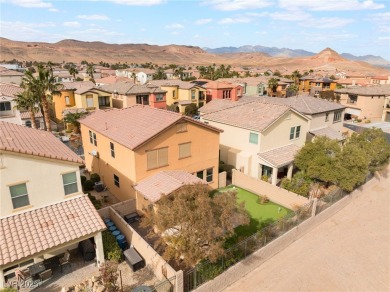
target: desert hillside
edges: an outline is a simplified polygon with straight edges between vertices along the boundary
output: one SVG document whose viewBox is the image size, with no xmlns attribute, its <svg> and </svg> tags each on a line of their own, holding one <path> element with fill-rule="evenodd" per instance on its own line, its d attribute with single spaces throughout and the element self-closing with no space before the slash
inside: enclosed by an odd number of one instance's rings
<svg viewBox="0 0 390 292">
<path fill-rule="evenodd" d="M 198 47 L 190 46 L 172 45 L 162 46 L 143 44 L 109 44 L 101 42 L 86 42 L 74 40 L 65 40 L 55 43 L 31 42 L 23 42 L 0 38 L 0 52 L 1 60 L 10 60 L 15 59 L 22 61 L 80 62 L 84 60 L 96 63 L 102 61 L 110 63 L 139 63 L 152 62 L 158 64 L 169 64 L 194 65 L 229 64 L 233 66 L 248 66 L 263 69 L 279 70 L 282 74 L 298 70 L 302 71 L 307 70 L 322 71 L 331 74 L 341 71 L 349 73 L 377 75 L 384 74 L 390 74 L 388 70 L 373 66 L 364 62 L 347 60 L 334 51 L 328 48 L 317 54 L 312 56 L 290 58 L 286 57 L 272 57 L 268 54 L 256 52 L 248 53 L 236 53 L 214 54 L 208 53 Z"/>
</svg>

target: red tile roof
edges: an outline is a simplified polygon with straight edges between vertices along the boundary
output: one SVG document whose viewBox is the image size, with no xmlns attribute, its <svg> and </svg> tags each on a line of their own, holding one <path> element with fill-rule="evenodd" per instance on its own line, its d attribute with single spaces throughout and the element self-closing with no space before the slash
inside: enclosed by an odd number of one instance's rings
<svg viewBox="0 0 390 292">
<path fill-rule="evenodd" d="M 222 130 L 205 124 L 171 111 L 153 108 L 149 106 L 135 105 L 130 107 L 122 109 L 99 110 L 94 112 L 87 116 L 79 120 L 81 124 L 132 150 L 136 148 L 160 133 L 167 128 L 181 121 L 187 121 L 212 130 L 218 132 Z"/>
<path fill-rule="evenodd" d="M 87 196 L 83 196 L 55 204 L 0 219 L 0 266 L 31 256 L 35 254 L 85 236 L 91 235 L 105 229 L 105 225 Z"/>
<path fill-rule="evenodd" d="M 4 96 L 13 97 L 18 94 L 22 92 L 24 90 L 19 86 L 14 84 L 6 83 L 0 83 L 0 96 Z"/>
<path fill-rule="evenodd" d="M 84 163 L 82 159 L 58 139 L 51 133 L 41 130 L 34 129 L 6 122 L 0 122 L 0 150 L 8 151 L 36 156 L 49 158 L 63 161 L 67 161 L 82 164 Z"/>
<path fill-rule="evenodd" d="M 156 174 L 142 180 L 138 183 L 134 185 L 134 189 L 140 193 L 149 200 L 154 203 L 160 200 L 162 195 L 168 195 L 174 191 L 185 185 L 203 184 L 207 184 L 205 181 L 187 172 L 180 170 L 175 170 L 171 171 L 162 171 Z"/>
<path fill-rule="evenodd" d="M 300 148 L 297 145 L 293 144 L 289 144 L 291 145 L 284 146 L 267 151 L 258 154 L 259 158 L 263 159 L 274 167 L 280 167 L 290 163 L 294 161 L 294 157 Z"/>
</svg>

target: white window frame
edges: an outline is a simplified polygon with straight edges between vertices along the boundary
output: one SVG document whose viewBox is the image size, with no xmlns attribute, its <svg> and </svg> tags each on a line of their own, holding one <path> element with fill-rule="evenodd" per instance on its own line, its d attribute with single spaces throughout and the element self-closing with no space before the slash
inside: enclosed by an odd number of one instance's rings
<svg viewBox="0 0 390 292">
<path fill-rule="evenodd" d="M 120 187 L 120 181 L 119 176 L 118 176 L 114 174 L 113 173 L 114 185 L 117 186 L 119 189 Z"/>
<path fill-rule="evenodd" d="M 249 143 L 252 144 L 258 145 L 258 141 L 259 137 L 258 133 L 256 133 L 250 132 L 249 139 Z M 254 141 L 255 140 L 257 141 Z"/>
<path fill-rule="evenodd" d="M 114 158 L 115 158 L 115 147 L 114 143 L 110 142 L 110 147 L 111 157 Z"/>
<path fill-rule="evenodd" d="M 15 185 L 9 186 L 10 195 L 12 203 L 13 209 L 17 209 L 25 207 L 30 205 L 29 197 L 28 195 L 27 184 L 25 183 L 20 183 Z M 26 193 L 24 194 L 17 195 L 13 197 L 12 193 L 12 189 L 13 187 L 22 186 L 20 185 L 24 185 L 26 190 Z M 19 206 L 15 207 L 14 200 L 15 199 L 21 198 L 23 197 L 27 197 L 27 204 L 23 205 L 24 206 Z"/>
<path fill-rule="evenodd" d="M 79 192 L 77 178 L 77 173 L 75 172 L 72 172 L 63 174 L 62 175 L 63 182 L 64 192 L 66 196 L 69 195 L 74 194 Z M 64 176 L 67 175 L 71 175 L 69 174 L 74 174 L 75 178 L 75 181 L 74 181 L 67 183 L 64 182 Z M 67 193 L 66 189 L 67 188 L 65 187 L 70 185 L 76 185 L 76 191 L 71 193 Z"/>
</svg>

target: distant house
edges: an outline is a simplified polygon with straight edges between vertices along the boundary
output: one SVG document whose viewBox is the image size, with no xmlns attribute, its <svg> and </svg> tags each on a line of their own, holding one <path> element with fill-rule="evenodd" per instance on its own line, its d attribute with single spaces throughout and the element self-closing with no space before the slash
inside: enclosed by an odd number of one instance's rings
<svg viewBox="0 0 390 292">
<path fill-rule="evenodd" d="M 132 106 L 136 104 L 147 105 L 155 108 L 166 109 L 166 91 L 159 88 L 159 86 L 147 83 L 142 85 L 140 84 L 135 84 L 130 81 L 125 82 L 119 82 L 114 84 L 104 85 L 99 88 L 105 91 L 111 93 L 113 107 L 118 108 L 124 108 Z"/>
<path fill-rule="evenodd" d="M 35 121 L 32 121 L 31 118 L 30 113 L 26 111 L 21 111 L 15 108 L 16 104 L 15 99 L 17 94 L 24 92 L 22 88 L 14 84 L 6 83 L 0 83 L 0 121 L 3 121 L 16 124 L 21 125 L 28 127 L 32 127 L 32 123 L 35 123 L 36 127 L 43 129 L 44 127 L 44 123 L 43 116 L 40 110 L 35 113 Z"/>
<path fill-rule="evenodd" d="M 173 105 L 176 107 L 176 111 L 181 113 L 185 113 L 185 107 L 191 104 L 195 104 L 197 107 L 201 107 L 205 104 L 206 98 L 206 89 L 203 87 L 190 82 L 183 81 L 179 80 L 154 80 L 149 83 L 158 86 L 163 90 L 166 91 L 166 104 L 169 106 Z"/>
<path fill-rule="evenodd" d="M 213 188 L 218 188 L 219 138 L 221 130 L 175 112 L 153 108 L 149 106 L 135 105 L 130 107 L 105 111 L 97 111 L 85 117 L 80 119 L 82 140 L 84 149 L 86 166 L 89 171 L 99 173 L 103 182 L 118 199 L 125 200 L 136 197 L 133 185 L 161 171 L 182 170 L 195 175 L 204 180 Z"/>
<path fill-rule="evenodd" d="M 255 95 L 262 96 L 267 94 L 268 82 L 269 78 L 271 77 L 260 76 L 258 77 L 250 77 L 228 78 L 222 78 L 217 80 L 219 81 L 231 83 L 238 85 L 241 85 L 243 88 L 243 94 L 250 95 Z"/>
<path fill-rule="evenodd" d="M 214 99 L 225 99 L 234 101 L 239 99 L 243 94 L 243 90 L 244 90 L 243 86 L 230 83 L 226 82 L 214 81 L 204 79 L 193 81 L 191 82 L 195 84 L 206 88 L 206 103 Z"/>
<path fill-rule="evenodd" d="M 1 165 L 0 196 L 1 200 L 0 209 L 0 288 L 4 287 L 7 281 L 14 277 L 16 269 L 25 268 L 33 264 L 76 248 L 80 242 L 93 238 L 96 250 L 96 260 L 99 265 L 104 262 L 104 257 L 101 233 L 106 227 L 102 220 L 87 196 L 82 193 L 79 167 L 83 164 L 83 160 L 79 157 L 51 133 L 41 130 L 31 129 L 10 123 L 0 122 L 0 145 Z"/>
<path fill-rule="evenodd" d="M 270 178 L 272 184 L 276 185 L 279 178 L 286 176 L 290 178 L 292 177 L 294 155 L 305 143 L 307 134 L 309 131 L 309 118 L 289 106 L 266 103 L 259 101 L 263 98 L 256 97 L 251 100 L 243 98 L 239 101 L 233 102 L 225 100 L 214 100 L 204 106 L 201 110 L 201 121 L 210 125 L 214 126 L 223 130 L 220 140 L 220 160 L 235 167 L 235 168 L 248 175 L 255 178 L 262 178 L 264 175 Z"/>
<path fill-rule="evenodd" d="M 18 85 L 20 85 L 22 81 L 24 74 L 20 72 L 15 70 L 9 69 L 5 67 L 0 66 L 0 82 L 3 83 L 12 83 Z"/>
<path fill-rule="evenodd" d="M 390 84 L 390 76 L 374 76 L 369 79 L 371 79 L 370 82 L 372 84 Z"/>
<path fill-rule="evenodd" d="M 390 98 L 390 85 L 381 85 L 361 87 L 353 87 L 338 89 L 334 92 L 340 96 L 340 103 L 346 107 L 345 113 L 347 119 L 354 118 L 376 120 L 388 120 L 390 119 L 387 115 L 387 110 L 385 105 L 386 99 Z"/>
<path fill-rule="evenodd" d="M 315 80 L 310 80 L 310 95 L 317 97 L 318 97 L 320 92 L 324 91 L 335 90 L 337 82 L 335 80 L 324 77 L 325 78 L 313 79 Z"/>
<path fill-rule="evenodd" d="M 144 84 L 149 81 L 154 79 L 153 78 L 153 74 L 155 73 L 155 70 L 146 68 L 132 68 L 128 69 L 119 69 L 115 71 L 115 75 L 119 77 L 126 77 L 132 80 L 134 79 L 140 84 Z"/>
</svg>

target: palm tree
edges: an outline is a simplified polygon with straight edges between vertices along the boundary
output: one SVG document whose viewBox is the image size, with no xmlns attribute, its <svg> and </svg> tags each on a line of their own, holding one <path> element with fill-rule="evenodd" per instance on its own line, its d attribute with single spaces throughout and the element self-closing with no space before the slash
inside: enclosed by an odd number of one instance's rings
<svg viewBox="0 0 390 292">
<path fill-rule="evenodd" d="M 301 79 L 302 75 L 298 70 L 296 70 L 292 72 L 291 76 L 293 79 L 294 80 L 295 84 L 299 84 L 299 79 L 300 77 Z"/>
<path fill-rule="evenodd" d="M 68 73 L 72 75 L 74 79 L 76 78 L 76 74 L 77 74 L 79 73 L 77 69 L 75 67 L 71 67 L 67 70 L 70 72 Z"/>
<path fill-rule="evenodd" d="M 21 87 L 30 92 L 38 99 L 41 110 L 44 117 L 45 127 L 47 131 L 51 132 L 51 122 L 49 112 L 49 103 L 51 100 L 53 95 L 61 95 L 60 91 L 62 84 L 56 82 L 55 78 L 50 70 L 50 69 L 39 66 L 38 69 L 38 75 L 35 77 L 30 71 L 26 71 L 22 81 Z"/>
<path fill-rule="evenodd" d="M 30 117 L 32 125 L 32 128 L 36 129 L 35 116 L 35 114 L 39 112 L 38 99 L 36 95 L 35 96 L 33 92 L 26 90 L 21 93 L 16 95 L 16 98 L 13 100 L 17 103 L 16 104 L 14 108 L 20 111 L 27 111 L 30 113 Z"/>
<path fill-rule="evenodd" d="M 89 76 L 90 76 L 90 80 L 95 84 L 94 75 L 93 76 L 94 70 L 94 65 L 93 63 L 89 63 L 88 62 L 86 71 Z"/>
<path fill-rule="evenodd" d="M 278 79 L 274 78 L 270 78 L 268 82 L 268 86 L 270 90 L 271 88 L 272 93 L 275 93 L 277 89 L 278 83 Z M 272 96 L 270 95 L 272 94 L 268 93 L 269 96 Z"/>
</svg>

